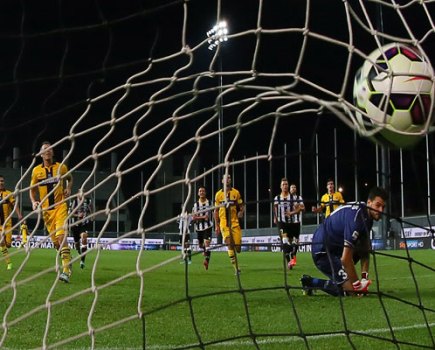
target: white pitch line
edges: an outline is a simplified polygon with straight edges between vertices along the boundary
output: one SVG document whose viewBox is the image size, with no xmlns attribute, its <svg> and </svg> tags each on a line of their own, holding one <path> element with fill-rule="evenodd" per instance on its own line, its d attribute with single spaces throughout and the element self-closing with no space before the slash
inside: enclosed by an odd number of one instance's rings
<svg viewBox="0 0 435 350">
<path fill-rule="evenodd" d="M 279 339 L 270 337 L 269 339 L 256 340 L 258 344 L 290 344 L 303 341 L 303 338 L 296 336 L 291 336 L 291 339 Z M 252 341 L 233 341 L 229 342 L 226 342 L 213 345 L 209 345 L 206 347 L 221 346 L 228 346 L 247 345 L 252 344 Z M 183 344 L 175 345 L 168 346 L 162 346 L 158 345 L 148 346 L 145 348 L 152 350 L 168 350 L 178 346 L 193 346 L 196 344 Z M 426 324 L 417 324 L 413 325 L 396 327 L 392 327 L 393 331 L 401 331 L 405 330 L 412 329 L 426 328 Z M 307 336 L 307 340 L 313 340 L 325 338 L 345 337 L 345 334 L 323 334 L 325 335 Z M 377 328 L 379 329 L 358 330 L 353 332 L 372 334 L 388 332 L 391 330 L 388 328 Z M 435 323 L 429 323 L 429 327 L 434 327 Z M 354 336 L 353 334 L 350 336 Z"/>
</svg>

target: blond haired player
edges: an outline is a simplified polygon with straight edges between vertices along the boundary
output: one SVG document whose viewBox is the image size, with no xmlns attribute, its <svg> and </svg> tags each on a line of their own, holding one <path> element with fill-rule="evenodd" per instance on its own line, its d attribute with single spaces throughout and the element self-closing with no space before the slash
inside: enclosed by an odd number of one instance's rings
<svg viewBox="0 0 435 350">
<path fill-rule="evenodd" d="M 242 233 L 239 221 L 243 216 L 244 212 L 244 205 L 239 191 L 231 186 L 231 175 L 225 174 L 222 179 L 223 188 L 218 191 L 215 196 L 215 214 L 214 212 L 216 231 L 217 235 L 222 234 L 223 240 L 227 246 L 228 250 L 228 255 L 234 267 L 236 275 L 240 273 L 235 252 L 240 253 L 241 251 L 241 247 Z"/>
<path fill-rule="evenodd" d="M 0 175 L 0 247 L 1 251 L 6 263 L 8 271 L 12 269 L 12 264 L 11 260 L 9 256 L 8 248 L 10 248 L 12 243 L 12 219 L 11 217 L 14 210 L 17 215 L 19 220 L 22 220 L 22 215 L 19 209 L 18 205 L 16 205 L 15 199 L 11 192 L 5 188 L 5 179 L 3 175 Z"/>
<path fill-rule="evenodd" d="M 61 281 L 68 283 L 70 278 L 71 272 L 70 268 L 71 256 L 70 248 L 67 243 L 67 228 L 68 206 L 65 199 L 70 196 L 72 185 L 72 175 L 68 173 L 68 169 L 66 165 L 54 161 L 54 152 L 49 141 L 43 141 L 40 152 L 43 164 L 33 167 L 29 192 L 33 210 L 37 210 L 39 206 L 42 208 L 43 218 L 46 228 L 55 248 L 60 251 L 63 270 L 59 277 Z"/>
</svg>

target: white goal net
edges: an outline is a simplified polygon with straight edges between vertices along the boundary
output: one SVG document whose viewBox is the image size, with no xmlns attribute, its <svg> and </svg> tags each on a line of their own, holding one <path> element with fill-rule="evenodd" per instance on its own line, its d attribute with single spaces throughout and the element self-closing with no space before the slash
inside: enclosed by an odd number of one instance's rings
<svg viewBox="0 0 435 350">
<path fill-rule="evenodd" d="M 115 348 L 182 349 L 237 348 L 276 349 L 289 346 L 310 349 L 327 347 L 346 348 L 434 348 L 435 298 L 430 295 L 435 281 L 434 266 L 420 250 L 410 250 L 413 244 L 433 249 L 431 182 L 434 178 L 433 140 L 430 131 L 433 116 L 435 76 L 428 69 L 418 76 L 426 85 L 419 85 L 410 93 L 429 96 L 427 100 L 416 97 L 424 119 L 418 128 L 402 129 L 399 138 L 420 134 L 416 149 L 388 154 L 388 175 L 379 163 L 389 150 L 366 140 L 395 121 L 385 119 L 388 107 L 381 101 L 382 123 L 371 124 L 369 112 L 354 104 L 354 80 L 359 68 L 370 59 L 370 52 L 392 42 L 414 48 L 423 63 L 435 62 L 435 1 L 242 0 L 136 1 L 48 1 L 44 3 L 24 0 L 0 3 L 1 72 L 0 77 L 2 129 L 0 171 L 24 218 L 20 220 L 12 213 L 13 245 L 0 258 L 0 347 L 7 349 L 36 348 L 107 349 Z M 317 273 L 309 255 L 309 243 L 301 245 L 301 263 L 291 273 L 282 267 L 281 257 L 270 252 L 278 245 L 271 217 L 272 198 L 278 190 L 281 177 L 287 176 L 296 182 L 306 202 L 305 225 L 317 225 L 319 218 L 310 211 L 324 191 L 323 182 L 334 174 L 348 185 L 346 200 L 365 200 L 367 183 L 386 185 L 392 194 L 388 215 L 375 235 L 404 248 L 396 254 L 389 251 L 372 252 L 373 280 L 377 280 L 368 298 L 303 298 L 298 278 L 306 272 Z M 41 162 L 40 145 L 49 139 L 58 162 L 66 165 L 74 180 L 71 197 L 64 201 L 90 199 L 93 207 L 84 270 L 78 267 L 81 259 L 70 236 L 73 271 L 69 285 L 59 281 L 61 260 L 45 232 L 41 207 L 33 210 L 29 198 L 31 170 Z M 243 240 L 242 275 L 234 277 L 225 250 L 213 232 L 211 270 L 204 271 L 192 231 L 193 265 L 181 264 L 177 219 L 190 213 L 200 187 L 205 186 L 212 206 L 224 173 L 231 174 L 247 205 L 243 225 L 244 236 L 261 236 L 266 241 Z M 412 207 L 424 218 L 418 223 L 399 220 Z M 22 238 L 19 228 L 25 219 L 30 230 L 27 246 L 19 248 Z M 398 264 L 398 276 L 388 276 L 388 264 Z M 379 69 L 392 79 L 410 72 L 389 73 Z M 405 178 L 417 186 L 403 189 Z M 330 319 L 319 315 L 325 307 Z M 4 269 L 10 258 L 13 269 Z M 363 313 L 366 324 L 357 319 Z M 6 206 L 10 197 L 0 199 Z M 1 236 L 6 239 L 6 225 Z"/>
</svg>

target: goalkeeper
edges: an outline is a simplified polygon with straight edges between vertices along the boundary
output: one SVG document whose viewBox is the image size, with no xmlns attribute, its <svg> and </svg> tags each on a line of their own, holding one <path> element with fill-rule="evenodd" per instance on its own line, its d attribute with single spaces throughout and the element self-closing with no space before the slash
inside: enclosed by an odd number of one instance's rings
<svg viewBox="0 0 435 350">
<path fill-rule="evenodd" d="M 387 198 L 387 194 L 384 189 L 375 186 L 370 192 L 366 203 L 356 203 L 342 206 L 335 211 L 321 224 L 313 235 L 312 246 L 312 255 L 314 263 L 321 272 L 328 276 L 330 280 L 315 278 L 305 275 L 301 279 L 302 287 L 305 293 L 311 295 L 313 290 L 318 289 L 335 296 L 350 294 L 364 294 L 368 292 L 368 288 L 371 283 L 368 276 L 370 241 L 369 236 L 374 220 L 377 221 L 381 218 L 381 214 L 384 209 Z M 356 272 L 355 265 L 359 259 L 361 259 L 362 272 L 360 280 Z"/>
</svg>

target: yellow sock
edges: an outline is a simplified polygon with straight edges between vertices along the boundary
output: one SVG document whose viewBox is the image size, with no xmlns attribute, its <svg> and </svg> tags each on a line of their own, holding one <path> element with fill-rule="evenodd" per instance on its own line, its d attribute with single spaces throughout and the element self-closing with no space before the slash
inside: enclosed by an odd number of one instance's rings
<svg viewBox="0 0 435 350">
<path fill-rule="evenodd" d="M 230 249 L 228 249 L 228 255 L 230 259 L 232 264 L 235 264 L 236 263 L 236 259 L 234 254 L 234 250 Z"/>
<path fill-rule="evenodd" d="M 21 227 L 21 231 L 22 239 L 21 244 L 23 245 L 27 243 L 28 241 L 28 232 L 27 227 L 24 223 Z"/>
<path fill-rule="evenodd" d="M 4 247 L 1 247 L 2 255 L 5 259 L 6 264 L 9 264 L 11 261 L 8 253 L 8 249 L 5 245 Z"/>
<path fill-rule="evenodd" d="M 71 255 L 70 248 L 68 247 L 62 247 L 60 251 L 60 254 L 62 262 L 63 272 L 69 275 L 71 272 L 70 266 L 71 260 Z"/>
</svg>

